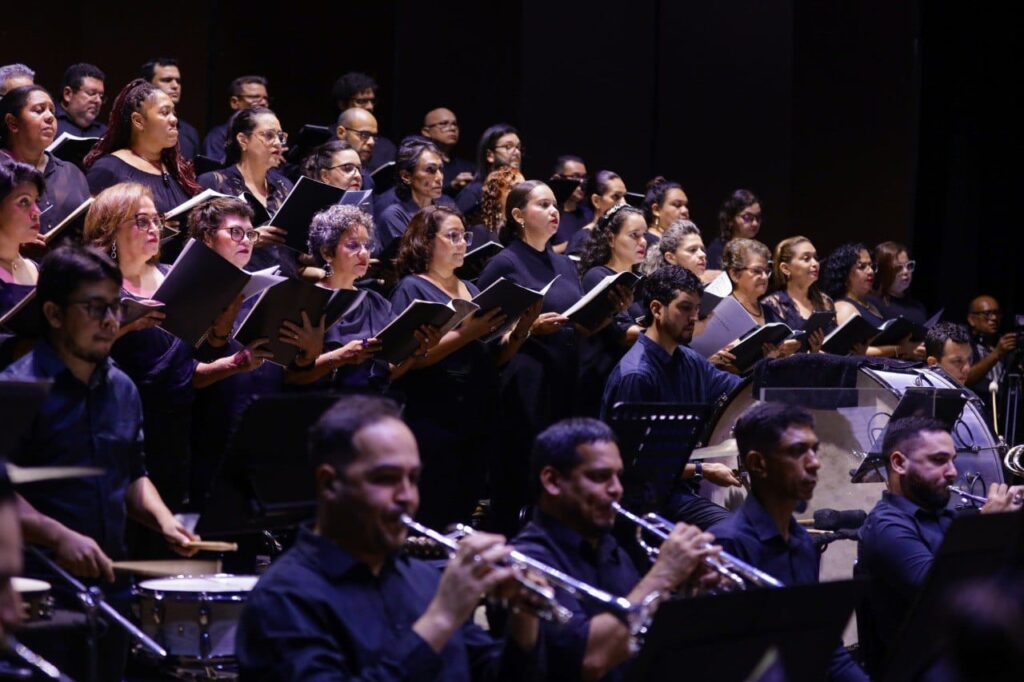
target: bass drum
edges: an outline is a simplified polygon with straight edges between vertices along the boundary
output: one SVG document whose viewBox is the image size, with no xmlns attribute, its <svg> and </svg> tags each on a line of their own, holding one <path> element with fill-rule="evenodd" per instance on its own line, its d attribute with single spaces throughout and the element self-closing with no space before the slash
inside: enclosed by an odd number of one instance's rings
<svg viewBox="0 0 1024 682">
<path fill-rule="evenodd" d="M 821 462 L 815 494 L 806 511 L 798 514 L 799 518 L 811 518 L 815 510 L 823 509 L 871 511 L 885 488 L 884 479 L 873 476 L 875 482 L 851 483 L 851 473 L 859 467 L 864 453 L 880 451 L 882 437 L 890 416 L 908 387 L 961 388 L 942 373 L 927 369 L 913 369 L 898 371 L 861 367 L 857 376 L 856 403 L 851 399 L 848 406 L 831 409 L 809 409 L 815 420 L 815 431 L 821 443 L 819 454 Z M 1005 482 L 996 442 L 984 418 L 982 402 L 973 397 L 964 407 L 952 433 L 957 449 L 958 486 L 983 494 L 991 482 Z M 748 379 L 721 402 L 712 419 L 705 445 L 718 444 L 732 437 L 733 425 L 743 412 L 762 398 L 770 402 L 773 393 L 792 402 L 804 389 L 769 388 L 755 399 Z M 831 544 L 822 557 L 820 577 L 822 581 L 851 579 L 857 551 L 856 541 L 842 540 Z M 738 507 L 746 496 L 740 488 L 726 489 L 703 482 L 702 494 L 730 509 Z M 738 465 L 736 456 L 707 460 L 722 462 L 734 468 Z M 950 501 L 951 507 L 960 505 L 960 498 L 953 496 Z M 884 475 L 884 467 L 879 467 L 879 474 Z"/>
</svg>

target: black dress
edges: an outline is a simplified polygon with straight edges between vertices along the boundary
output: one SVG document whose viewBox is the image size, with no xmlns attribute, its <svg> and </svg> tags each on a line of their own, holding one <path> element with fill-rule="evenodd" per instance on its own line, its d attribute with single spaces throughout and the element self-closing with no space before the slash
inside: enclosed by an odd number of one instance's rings
<svg viewBox="0 0 1024 682">
<path fill-rule="evenodd" d="M 337 323 L 325 332 L 324 345 L 325 352 L 337 349 L 352 341 L 372 338 L 394 318 L 391 303 L 377 292 L 367 289 L 366 296 L 357 308 L 351 311 Z M 390 368 L 388 362 L 378 359 L 371 359 L 359 365 L 342 365 L 324 378 L 312 385 L 317 388 L 329 388 L 345 392 L 366 393 L 381 393 L 389 387 Z"/>
<path fill-rule="evenodd" d="M 725 243 L 720 236 L 712 240 L 707 246 L 706 253 L 707 269 L 721 269 L 722 259 Z"/>
<path fill-rule="evenodd" d="M 872 297 L 868 300 L 875 305 L 885 319 L 893 319 L 899 317 L 903 317 L 917 325 L 923 325 L 928 319 L 928 312 L 923 303 L 908 296 L 898 297 Z"/>
<path fill-rule="evenodd" d="M 469 523 L 477 501 L 486 496 L 485 483 L 487 458 L 494 440 L 494 427 L 498 395 L 498 374 L 492 348 L 478 339 L 449 355 L 440 362 L 425 368 L 411 370 L 395 383 L 395 388 L 405 393 L 406 402 L 404 418 L 417 437 L 423 464 L 423 472 L 420 480 L 421 502 L 417 518 L 428 526 L 443 528 L 455 522 Z M 417 275 L 408 275 L 401 280 L 391 296 L 393 309 L 402 311 L 414 300 L 448 303 L 452 297 L 431 282 Z M 465 282 L 472 297 L 480 293 L 473 284 Z"/>
<path fill-rule="evenodd" d="M 521 507 L 528 502 L 529 480 L 529 455 L 535 435 L 554 422 L 572 415 L 576 400 L 576 384 L 578 361 L 578 339 L 571 325 L 566 325 L 558 332 L 542 336 L 531 336 L 501 372 L 500 387 L 500 426 L 501 446 L 492 476 L 492 499 L 498 528 L 507 534 L 518 529 L 517 517 Z M 557 275 L 557 279 L 544 299 L 542 312 L 564 312 L 583 295 L 575 264 L 565 256 L 554 253 L 550 247 L 540 252 L 516 238 L 504 250 L 489 261 L 477 282 L 481 291 L 501 277 L 536 290 L 544 287 Z"/>
<path fill-rule="evenodd" d="M 635 300 L 626 311 L 615 315 L 611 323 L 600 331 L 580 340 L 579 382 L 578 389 L 580 414 L 596 418 L 600 415 L 602 397 L 608 376 L 628 349 L 629 345 L 626 340 L 627 331 L 643 313 L 643 306 Z M 615 274 L 614 270 L 604 265 L 591 268 L 583 275 L 582 286 L 584 292 L 588 292 L 600 283 L 606 276 Z"/>
<path fill-rule="evenodd" d="M 134 182 L 145 186 L 151 190 L 156 210 L 161 213 L 166 213 L 188 200 L 190 196 L 170 173 L 156 174 L 148 173 L 135 168 L 116 156 L 111 154 L 99 158 L 88 170 L 86 176 L 90 193 L 94 195 L 116 184 L 124 182 Z"/>
</svg>

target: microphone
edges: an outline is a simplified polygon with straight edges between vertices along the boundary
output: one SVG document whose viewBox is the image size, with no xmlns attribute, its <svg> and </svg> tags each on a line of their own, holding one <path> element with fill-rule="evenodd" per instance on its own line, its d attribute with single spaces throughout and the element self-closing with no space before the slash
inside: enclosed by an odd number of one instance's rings
<svg viewBox="0 0 1024 682">
<path fill-rule="evenodd" d="M 813 528 L 828 531 L 851 530 L 860 528 L 866 520 L 867 515 L 865 511 L 857 509 L 853 510 L 837 510 L 825 508 L 815 511 L 813 515 Z"/>
</svg>

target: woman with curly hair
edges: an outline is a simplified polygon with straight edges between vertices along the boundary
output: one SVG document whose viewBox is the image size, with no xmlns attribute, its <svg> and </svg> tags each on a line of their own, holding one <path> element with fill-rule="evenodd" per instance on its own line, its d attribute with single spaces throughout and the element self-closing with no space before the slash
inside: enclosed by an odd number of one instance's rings
<svg viewBox="0 0 1024 682">
<path fill-rule="evenodd" d="M 875 278 L 876 266 L 867 247 L 860 243 L 847 243 L 838 247 L 825 262 L 824 288 L 826 293 L 834 299 L 838 325 L 842 324 L 855 315 L 859 315 L 874 326 L 880 325 L 885 319 L 882 313 L 869 298 Z M 866 355 L 903 358 L 911 358 L 919 344 L 912 342 L 909 336 L 898 344 L 886 346 L 867 346 Z"/>
<path fill-rule="evenodd" d="M 645 197 L 643 203 L 643 210 L 648 226 L 647 239 L 650 244 L 656 243 L 663 235 L 664 231 L 678 220 L 689 220 L 688 197 L 678 182 L 670 181 L 661 176 L 657 176 L 648 183 Z"/>
<path fill-rule="evenodd" d="M 819 286 L 820 266 L 814 246 L 805 236 L 795 236 L 783 240 L 776 246 L 773 269 L 773 292 L 761 300 L 762 305 L 770 310 L 773 316 L 795 330 L 800 330 L 814 311 L 834 311 L 835 307 L 831 297 L 821 291 Z M 823 330 L 818 330 L 808 338 L 809 347 L 814 353 L 819 350 L 825 334 L 833 328 L 834 324 Z"/>
<path fill-rule="evenodd" d="M 480 311 L 443 336 L 438 344 L 395 385 L 406 395 L 405 419 L 417 437 L 424 465 L 422 503 L 418 515 L 426 525 L 442 527 L 470 517 L 478 500 L 485 496 L 486 444 L 493 438 L 498 396 L 498 365 L 506 363 L 525 341 L 532 323 L 541 310 L 538 304 L 506 332 L 496 347 L 484 343 L 481 338 L 497 330 L 507 321 L 499 308 Z M 459 279 L 456 273 L 472 240 L 458 211 L 446 207 L 432 206 L 417 212 L 403 236 L 396 264 L 402 278 L 391 296 L 392 308 L 401 311 L 417 299 L 447 304 L 454 299 L 470 300 L 480 292 L 472 283 Z"/>
<path fill-rule="evenodd" d="M 471 226 L 470 230 L 474 244 L 478 246 L 491 241 L 498 242 L 501 229 L 505 221 L 505 204 L 508 194 L 513 186 L 525 180 L 519 169 L 509 166 L 504 166 L 493 171 L 489 174 L 483 185 L 480 209 L 481 224 Z"/>
<path fill-rule="evenodd" d="M 737 189 L 723 203 L 718 214 L 720 234 L 708 246 L 708 267 L 715 269 L 722 268 L 722 259 L 725 245 L 733 238 L 755 239 L 763 223 L 761 202 L 753 192 L 745 189 Z"/>
<path fill-rule="evenodd" d="M 168 95 L 144 79 L 135 79 L 126 85 L 117 96 L 111 108 L 107 131 L 85 158 L 83 163 L 90 191 L 94 196 L 113 185 L 124 182 L 138 183 L 148 188 L 158 213 L 166 213 L 202 190 L 196 181 L 193 165 L 180 154 L 178 143 L 178 130 L 174 104 Z"/>
</svg>

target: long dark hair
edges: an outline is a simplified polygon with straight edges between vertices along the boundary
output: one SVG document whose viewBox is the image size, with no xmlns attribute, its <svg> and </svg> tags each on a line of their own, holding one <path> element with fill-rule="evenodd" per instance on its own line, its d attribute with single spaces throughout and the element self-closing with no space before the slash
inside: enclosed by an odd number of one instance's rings
<svg viewBox="0 0 1024 682">
<path fill-rule="evenodd" d="M 718 218 L 722 243 L 727 242 L 732 239 L 733 223 L 734 218 L 745 209 L 756 203 L 761 203 L 758 197 L 751 191 L 744 189 L 736 189 L 723 203 L 718 214 Z"/>
<path fill-rule="evenodd" d="M 141 111 L 146 100 L 161 90 L 144 79 L 135 79 L 127 84 L 118 94 L 112 105 L 108 121 L 108 129 L 84 159 L 83 166 L 88 170 L 96 160 L 117 150 L 131 148 L 131 114 Z M 172 147 L 161 150 L 161 160 L 170 174 L 187 194 L 194 195 L 200 192 L 202 188 L 197 184 L 193 165 L 180 154 L 179 142 Z"/>
<path fill-rule="evenodd" d="M 611 258 L 612 252 L 611 242 L 620 232 L 630 216 L 635 215 L 643 217 L 643 213 L 638 209 L 623 204 L 612 208 L 599 218 L 590 234 L 585 241 L 578 266 L 581 275 L 585 273 L 594 267 L 607 264 Z"/>
<path fill-rule="evenodd" d="M 490 171 L 493 170 L 487 160 L 487 151 L 494 151 L 497 141 L 503 136 L 509 134 L 514 134 L 518 135 L 518 131 L 511 125 L 502 123 L 491 126 L 484 131 L 479 141 L 477 149 L 477 169 L 475 179 L 482 181 L 485 180 Z"/>
<path fill-rule="evenodd" d="M 648 225 L 653 226 L 657 220 L 652 207 L 656 206 L 661 207 L 664 203 L 668 192 L 672 189 L 682 189 L 681 185 L 677 182 L 668 180 L 662 176 L 658 176 L 648 182 L 643 203 L 643 213 Z"/>
</svg>

